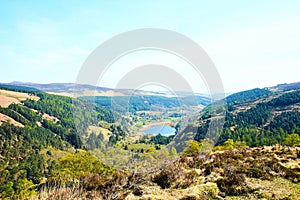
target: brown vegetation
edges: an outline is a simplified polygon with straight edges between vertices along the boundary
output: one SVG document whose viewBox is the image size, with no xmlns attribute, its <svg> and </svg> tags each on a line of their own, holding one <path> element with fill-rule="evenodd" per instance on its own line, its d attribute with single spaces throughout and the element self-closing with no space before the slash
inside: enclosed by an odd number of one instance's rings
<svg viewBox="0 0 300 200">
<path fill-rule="evenodd" d="M 15 125 L 13 126 L 24 127 L 24 125 L 18 122 L 13 119 L 12 118 L 0 113 L 0 126 L 1 126 L 3 122 L 10 122 L 8 123 Z"/>
<path fill-rule="evenodd" d="M 80 181 L 79 186 L 76 190 L 72 187 L 51 189 L 44 189 L 41 193 L 42 197 L 47 190 L 52 199 L 123 199 L 132 200 L 155 199 L 179 199 L 183 200 L 190 199 L 258 199 L 262 198 L 267 199 L 299 199 L 300 195 L 300 147 L 288 147 L 276 145 L 271 147 L 264 147 L 237 149 L 213 152 L 211 153 L 193 153 L 170 162 L 164 165 L 142 173 L 137 173 L 129 174 L 118 172 L 111 176 L 106 178 L 96 174 L 84 176 Z"/>
<path fill-rule="evenodd" d="M 15 103 L 19 103 L 24 100 L 29 99 L 37 100 L 40 99 L 36 96 L 31 95 L 27 93 L 17 92 L 5 90 L 0 90 L 0 106 L 3 107 L 8 107 L 10 104 Z"/>
</svg>

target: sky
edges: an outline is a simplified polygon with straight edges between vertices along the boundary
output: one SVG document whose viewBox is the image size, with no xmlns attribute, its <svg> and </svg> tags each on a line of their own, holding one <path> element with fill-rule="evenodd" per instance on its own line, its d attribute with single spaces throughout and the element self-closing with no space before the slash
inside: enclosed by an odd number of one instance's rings
<svg viewBox="0 0 300 200">
<path fill-rule="evenodd" d="M 172 30 L 188 37 L 201 46 L 213 61 L 222 79 L 226 94 L 254 88 L 271 86 L 283 83 L 299 82 L 300 62 L 300 1 L 294 0 L 278 1 L 274 0 L 232 1 L 202 1 L 198 0 L 182 1 L 135 0 L 95 1 L 61 0 L 46 1 L 26 0 L 0 0 L 0 6 L 0 82 L 9 82 L 16 81 L 46 83 L 61 82 L 75 82 L 82 65 L 94 49 L 112 37 L 127 31 L 144 28 L 156 28 Z M 206 92 L 205 84 L 196 76 L 189 64 L 179 60 L 176 56 L 157 51 L 141 51 L 125 57 L 113 63 L 103 78 L 99 81 L 99 85 L 105 87 L 114 87 L 123 76 L 131 69 L 140 65 L 152 63 L 168 65 L 177 71 L 199 92 Z"/>
</svg>

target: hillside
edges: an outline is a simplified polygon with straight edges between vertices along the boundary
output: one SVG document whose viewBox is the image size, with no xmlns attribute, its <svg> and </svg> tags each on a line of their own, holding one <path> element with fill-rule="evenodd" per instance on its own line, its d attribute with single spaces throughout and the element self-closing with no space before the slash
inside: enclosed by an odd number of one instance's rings
<svg viewBox="0 0 300 200">
<path fill-rule="evenodd" d="M 300 85 L 295 83 L 296 84 L 289 84 L 279 85 L 271 88 L 257 89 L 237 93 L 227 97 L 225 100 L 227 103 L 227 108 L 220 108 L 225 109 L 226 113 L 224 128 L 223 130 L 216 133 L 219 137 L 218 141 L 214 141 L 218 144 L 222 144 L 228 139 L 234 139 L 234 141 L 245 141 L 250 146 L 258 146 L 265 145 L 282 144 L 287 136 L 294 133 L 300 134 Z M 195 124 L 198 127 L 195 139 L 199 141 L 204 138 L 208 128 L 208 126 L 211 121 L 220 119 L 217 112 L 212 110 L 210 105 L 202 111 L 200 120 Z"/>
<path fill-rule="evenodd" d="M 0 198 L 3 199 L 10 197 L 17 198 L 17 195 L 21 195 L 22 187 L 33 187 L 33 184 L 38 185 L 44 182 L 49 176 L 53 176 L 53 170 L 58 167 L 57 160 L 65 154 L 74 152 L 75 149 L 84 148 L 85 141 L 89 135 L 85 135 L 89 127 L 92 125 L 99 127 L 98 123 L 102 121 L 108 124 L 108 129 L 110 129 L 110 137 L 117 137 L 120 133 L 120 127 L 118 131 L 114 131 L 117 126 L 113 124 L 113 118 L 111 112 L 106 109 L 81 100 L 49 94 L 30 88 L 18 86 L 17 87 L 0 85 L 1 96 L 15 99 L 8 104 L 1 102 L 0 111 L 1 122 L 0 125 L 0 185 Z M 47 158 L 52 152 L 61 151 L 63 155 Z M 102 141 L 104 145 L 110 141 Z"/>
<path fill-rule="evenodd" d="M 207 97 L 199 96 L 174 97 L 170 97 L 150 95 L 135 95 L 131 96 L 118 96 L 114 97 L 104 96 L 99 96 L 91 97 L 87 96 L 81 98 L 96 103 L 97 105 L 112 109 L 121 110 L 128 105 L 128 111 L 133 112 L 141 111 L 158 110 L 163 110 L 175 108 L 188 109 L 188 107 L 206 106 L 211 103 L 211 99 Z"/>
</svg>

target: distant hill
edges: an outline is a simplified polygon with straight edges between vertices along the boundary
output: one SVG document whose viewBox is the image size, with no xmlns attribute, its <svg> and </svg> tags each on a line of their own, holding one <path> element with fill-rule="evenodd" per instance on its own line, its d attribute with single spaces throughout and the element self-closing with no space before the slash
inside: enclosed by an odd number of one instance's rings
<svg viewBox="0 0 300 200">
<path fill-rule="evenodd" d="M 120 110 L 125 109 L 127 105 L 130 112 L 142 111 L 157 110 L 162 110 L 174 108 L 188 109 L 187 107 L 203 106 L 207 106 L 212 102 L 210 98 L 201 96 L 174 97 L 168 97 L 157 95 L 137 95 L 133 96 L 123 96 L 109 97 L 109 96 L 83 97 L 81 98 L 89 101 L 94 102 L 98 105 L 108 108 L 112 108 L 113 105 L 115 109 Z"/>
<path fill-rule="evenodd" d="M 100 87 L 86 84 L 64 83 L 51 83 L 47 84 L 33 83 L 27 83 L 15 81 L 8 84 L 6 85 L 23 86 L 30 87 L 38 89 L 45 92 L 55 93 L 64 95 L 73 96 L 74 96 L 75 93 L 77 96 L 115 96 L 148 95 L 170 96 L 174 96 L 174 95 L 168 92 L 157 92 L 140 90 L 124 89 L 116 89 L 104 87 Z M 181 96 L 190 96 L 191 94 L 192 93 L 186 92 L 176 92 Z M 208 98 L 207 95 L 200 95 L 206 97 Z M 196 95 L 200 96 L 199 94 Z"/>
<path fill-rule="evenodd" d="M 262 89 L 256 88 L 254 89 L 245 91 L 236 93 L 231 95 L 226 98 L 226 102 L 230 104 L 235 103 L 248 101 L 252 101 L 262 97 L 270 95 L 272 92 L 267 89 Z"/>
<path fill-rule="evenodd" d="M 280 84 L 276 86 L 269 88 L 272 89 L 276 89 L 281 91 L 288 90 L 299 89 L 300 87 L 300 82 L 296 82 L 298 83 L 289 83 L 291 84 L 286 83 L 284 84 Z"/>
<path fill-rule="evenodd" d="M 85 84 L 63 83 L 51 83 L 47 84 L 31 83 L 26 83 L 15 81 L 8 84 L 4 84 L 13 88 L 19 87 L 25 89 L 26 87 L 28 92 L 30 87 L 34 90 L 43 91 L 52 94 L 56 94 L 64 96 L 76 97 L 80 96 L 88 100 L 95 100 L 96 103 L 101 106 L 110 107 L 111 99 L 112 95 L 116 101 L 130 98 L 132 96 L 136 104 L 131 107 L 138 107 L 141 109 L 134 109 L 136 110 L 140 110 L 148 106 L 143 103 L 145 98 L 149 100 L 148 104 L 156 105 L 158 104 L 164 107 L 178 106 L 179 102 L 185 104 L 189 106 L 195 106 L 200 105 L 205 106 L 209 105 L 212 101 L 209 95 L 201 94 L 193 94 L 189 92 L 177 92 L 178 98 L 169 92 L 156 92 L 139 90 L 123 89 L 115 89 L 103 87 L 94 86 Z M 177 102 L 174 104 L 175 100 Z"/>
</svg>

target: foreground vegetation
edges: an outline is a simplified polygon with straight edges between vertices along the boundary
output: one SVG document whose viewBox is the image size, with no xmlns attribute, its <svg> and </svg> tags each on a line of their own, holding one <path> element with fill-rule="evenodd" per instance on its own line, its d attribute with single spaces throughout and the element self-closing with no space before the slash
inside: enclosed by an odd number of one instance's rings
<svg viewBox="0 0 300 200">
<path fill-rule="evenodd" d="M 60 171 L 68 173 L 60 176 L 54 176 L 49 183 L 39 188 L 38 193 L 34 193 L 33 199 L 127 199 L 202 199 L 290 199 L 292 200 L 299 199 L 300 193 L 300 148 L 276 145 L 268 147 L 244 148 L 234 149 L 230 146 L 222 146 L 209 153 L 194 152 L 168 162 L 162 166 L 155 168 L 150 168 L 146 171 L 142 173 L 127 173 L 116 171 L 103 167 L 97 168 L 97 161 L 93 162 L 94 159 L 84 152 L 80 152 L 66 156 L 60 160 L 61 166 Z M 57 177 L 64 177 L 64 180 Z M 63 182 L 54 182 L 58 180 Z"/>
</svg>

